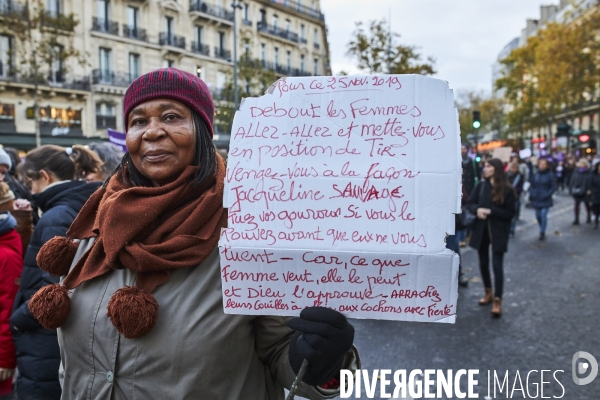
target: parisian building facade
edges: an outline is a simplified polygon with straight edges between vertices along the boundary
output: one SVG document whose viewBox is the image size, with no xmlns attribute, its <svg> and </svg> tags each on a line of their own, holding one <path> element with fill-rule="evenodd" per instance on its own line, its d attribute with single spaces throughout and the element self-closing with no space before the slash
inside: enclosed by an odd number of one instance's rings
<svg viewBox="0 0 600 400">
<path fill-rule="evenodd" d="M 230 0 L 43 0 L 48 13 L 55 16 L 74 14 L 79 22 L 72 34 L 75 47 L 86 56 L 84 66 L 74 59 L 48 65 L 48 79 L 38 87 L 41 143 L 69 144 L 80 143 L 106 136 L 107 127 L 123 132 L 122 99 L 128 85 L 138 76 L 161 67 L 174 67 L 196 74 L 207 83 L 215 101 L 219 102 L 221 92 L 233 68 L 234 27 L 237 27 L 238 58 L 243 52 L 261 61 L 260 67 L 274 71 L 279 76 L 331 75 L 326 27 L 319 0 L 236 0 L 239 6 L 234 13 Z M 0 0 L 0 144 L 25 150 L 34 147 L 33 85 L 11 73 L 11 64 L 18 63 L 18 55 L 13 53 L 14 39 L 7 24 L 2 24 L 3 15 L 22 11 L 25 0 Z M 216 141 L 228 137 L 228 132 L 216 132 Z"/>
</svg>

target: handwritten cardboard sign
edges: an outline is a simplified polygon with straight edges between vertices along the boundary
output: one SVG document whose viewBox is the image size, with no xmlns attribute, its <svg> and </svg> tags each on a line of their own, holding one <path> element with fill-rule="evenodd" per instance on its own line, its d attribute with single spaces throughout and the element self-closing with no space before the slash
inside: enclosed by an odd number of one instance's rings
<svg viewBox="0 0 600 400">
<path fill-rule="evenodd" d="M 445 81 L 414 75 L 282 78 L 262 97 L 245 99 L 234 119 L 225 185 L 224 206 L 229 209 L 229 225 L 222 232 L 219 244 L 224 308 L 226 313 L 245 314 L 298 315 L 303 307 L 319 305 L 336 309 L 348 317 L 416 321 L 454 322 L 456 311 L 458 256 L 445 248 L 445 235 L 454 233 L 454 213 L 460 212 L 460 148 L 458 120 L 452 92 Z"/>
</svg>

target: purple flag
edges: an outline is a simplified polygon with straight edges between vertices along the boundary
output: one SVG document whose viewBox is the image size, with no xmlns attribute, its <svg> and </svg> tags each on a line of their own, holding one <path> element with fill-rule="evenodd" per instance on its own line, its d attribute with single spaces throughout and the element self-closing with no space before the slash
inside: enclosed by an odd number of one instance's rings
<svg viewBox="0 0 600 400">
<path fill-rule="evenodd" d="M 107 130 L 109 143 L 110 142 L 119 146 L 124 151 L 122 152 L 127 152 L 126 143 L 126 134 L 109 128 Z"/>
</svg>

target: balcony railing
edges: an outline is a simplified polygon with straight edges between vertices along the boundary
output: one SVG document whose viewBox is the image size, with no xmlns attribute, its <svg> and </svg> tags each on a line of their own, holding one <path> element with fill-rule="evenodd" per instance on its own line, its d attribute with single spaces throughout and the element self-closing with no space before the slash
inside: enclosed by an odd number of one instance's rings
<svg viewBox="0 0 600 400">
<path fill-rule="evenodd" d="M 282 5 L 295 10 L 301 13 L 320 20 L 324 22 L 324 15 L 320 12 L 310 7 L 304 5 L 296 1 L 288 0 L 272 0 L 272 2 L 282 4 Z"/>
<path fill-rule="evenodd" d="M 146 29 L 138 28 L 133 28 L 129 26 L 125 25 L 123 27 L 123 32 L 124 36 L 130 38 L 143 41 L 147 41 L 147 38 Z"/>
<path fill-rule="evenodd" d="M 282 29 L 272 25 L 270 25 L 264 22 L 257 22 L 258 31 L 263 32 L 283 38 L 297 43 L 299 41 L 298 34 L 292 32 L 288 30 Z"/>
<path fill-rule="evenodd" d="M 89 91 L 90 89 L 90 77 L 72 75 L 68 75 L 61 71 L 56 71 L 47 76 L 40 76 L 37 80 L 32 76 L 26 76 L 18 75 L 8 66 L 6 64 L 0 63 L 0 80 L 8 81 L 16 83 L 31 84 L 36 84 L 43 86 L 47 86 L 55 88 Z"/>
<path fill-rule="evenodd" d="M 302 37 L 299 39 L 300 43 L 305 44 L 307 44 L 307 39 Z"/>
<path fill-rule="evenodd" d="M 225 8 L 208 4 L 206 2 L 197 0 L 192 2 L 190 8 L 190 12 L 199 12 L 215 17 L 226 20 L 232 22 L 234 21 L 234 13 L 225 9 Z"/>
<path fill-rule="evenodd" d="M 314 48 L 317 49 L 321 48 L 320 47 L 320 44 L 315 42 L 314 44 Z"/>
<path fill-rule="evenodd" d="M 310 72 L 298 68 L 294 68 L 288 67 L 283 65 L 270 62 L 262 61 L 255 61 L 258 65 L 254 66 L 257 67 L 276 72 L 276 73 L 287 76 L 311 76 Z"/>
<path fill-rule="evenodd" d="M 159 35 L 159 44 L 162 45 L 166 45 L 176 47 L 183 49 L 185 49 L 185 37 L 183 37 L 172 34 L 165 32 L 161 32 Z"/>
<path fill-rule="evenodd" d="M 193 41 L 191 45 L 191 51 L 195 53 L 200 54 L 207 56 L 209 56 L 210 50 L 208 49 L 210 49 L 209 45 L 204 44 Z"/>
<path fill-rule="evenodd" d="M 127 87 L 133 80 L 130 74 L 125 72 L 118 72 L 110 70 L 98 69 L 92 70 L 92 84 L 99 84 L 113 86 Z"/>
<path fill-rule="evenodd" d="M 0 17 L 4 16 L 17 17 L 25 17 L 25 9 L 24 5 L 13 0 L 0 0 Z"/>
<path fill-rule="evenodd" d="M 222 49 L 224 48 L 215 47 L 215 57 L 229 61 L 231 61 L 231 52 L 230 50 Z"/>
<path fill-rule="evenodd" d="M 246 19 L 242 19 L 242 22 L 244 25 L 251 26 L 253 25 L 252 21 Z"/>
<path fill-rule="evenodd" d="M 96 17 L 93 17 L 92 31 L 102 32 L 111 34 L 115 35 L 119 35 L 119 23 L 115 22 L 108 19 L 104 19 Z"/>
<path fill-rule="evenodd" d="M 108 115 L 96 115 L 96 129 L 102 129 L 111 128 L 115 129 L 117 125 L 116 122 L 116 116 Z"/>
</svg>

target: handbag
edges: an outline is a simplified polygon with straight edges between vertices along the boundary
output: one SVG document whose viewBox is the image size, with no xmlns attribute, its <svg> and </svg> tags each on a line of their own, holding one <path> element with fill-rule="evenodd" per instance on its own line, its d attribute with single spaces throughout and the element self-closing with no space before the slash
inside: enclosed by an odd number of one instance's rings
<svg viewBox="0 0 600 400">
<path fill-rule="evenodd" d="M 581 196 L 585 195 L 585 187 L 583 186 L 575 186 L 571 188 L 571 195 L 576 196 Z"/>
</svg>

